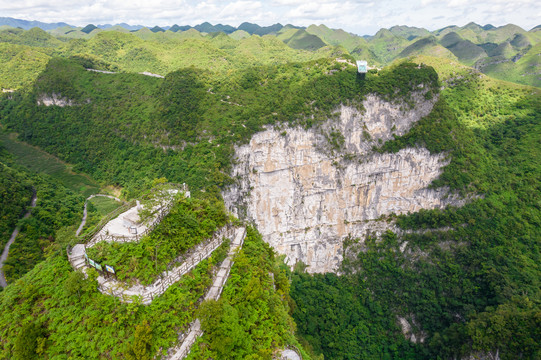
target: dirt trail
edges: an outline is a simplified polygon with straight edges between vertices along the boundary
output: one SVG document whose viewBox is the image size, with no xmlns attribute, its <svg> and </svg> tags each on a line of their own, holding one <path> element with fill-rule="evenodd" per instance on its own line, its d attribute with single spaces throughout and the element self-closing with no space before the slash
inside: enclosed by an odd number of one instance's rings
<svg viewBox="0 0 541 360">
<path fill-rule="evenodd" d="M 8 257 L 10 246 L 12 245 L 20 230 L 20 226 L 16 226 L 13 232 L 0 257 L 0 284 L 4 289 L 7 285 L 7 283 L 2 269 L 4 264 Z M 36 192 L 34 188 L 33 195 L 30 207 L 27 211 L 23 218 L 24 219 L 28 218 L 31 214 L 32 209 L 36 206 L 37 198 Z"/>
<path fill-rule="evenodd" d="M 96 194 L 94 194 L 87 198 L 84 205 L 84 209 L 83 214 L 82 221 L 79 227 L 76 232 L 76 236 L 80 236 L 79 235 L 86 223 L 87 217 L 87 205 L 89 200 L 95 197 L 101 196 L 102 197 L 107 197 L 115 200 L 119 202 L 123 202 L 120 199 L 110 195 Z"/>
</svg>

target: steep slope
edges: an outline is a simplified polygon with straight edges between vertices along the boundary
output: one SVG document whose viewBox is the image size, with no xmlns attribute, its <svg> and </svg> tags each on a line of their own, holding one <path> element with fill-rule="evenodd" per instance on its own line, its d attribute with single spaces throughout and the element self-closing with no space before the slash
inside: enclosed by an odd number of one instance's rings
<svg viewBox="0 0 541 360">
<path fill-rule="evenodd" d="M 482 72 L 499 79 L 510 81 L 521 84 L 526 84 L 541 87 L 541 44 L 537 44 L 523 54 L 516 55 L 512 58 L 508 58 L 504 56 L 486 59 L 476 64 L 476 68 L 479 68 Z"/>
<path fill-rule="evenodd" d="M 450 32 L 443 37 L 440 41 L 440 44 L 452 52 L 460 61 L 466 65 L 473 65 L 477 61 L 487 56 L 486 52 L 480 47 L 468 40 L 464 40 L 458 33 L 454 32 Z"/>
<path fill-rule="evenodd" d="M 426 149 L 407 148 L 394 155 L 374 154 L 370 149 L 375 145 L 404 134 L 420 119 L 431 113 L 436 97 L 428 101 L 423 98 L 424 92 L 414 96 L 414 106 L 408 111 L 401 110 L 403 103 L 392 104 L 370 95 L 362 104 L 363 113 L 351 107 L 339 107 L 340 121 L 327 121 L 321 126 L 329 132 L 324 134 L 297 128 L 270 129 L 253 136 L 249 144 L 236 149 L 236 163 L 232 176 L 243 179 L 240 185 L 232 188 L 224 197 L 227 206 L 238 214 L 242 211 L 244 216 L 258 226 L 265 240 L 280 253 L 286 255 L 286 263 L 292 266 L 298 262 L 306 263 L 308 272 L 335 272 L 342 261 L 343 241 L 348 237 L 362 238 L 371 233 L 381 233 L 392 227 L 385 221 L 376 221 L 393 213 L 402 214 L 432 208 L 442 208 L 449 204 L 461 204 L 453 196 L 443 199 L 444 189 L 428 190 L 427 186 L 442 173 L 441 168 L 449 163 L 441 156 L 431 156 Z M 337 153 L 328 151 L 334 141 L 338 142 L 340 149 Z"/>
<path fill-rule="evenodd" d="M 345 258 L 340 269 L 345 275 L 338 277 L 333 275 L 311 276 L 298 272 L 293 278 L 292 295 L 298 307 L 294 314 L 301 336 L 326 358 L 335 358 L 349 354 L 367 358 L 384 356 L 399 358 L 467 358 L 471 357 L 513 359 L 519 354 L 525 358 L 534 358 L 539 350 L 535 339 L 539 322 L 539 306 L 537 300 L 539 296 L 539 252 L 535 251 L 540 234 L 536 221 L 524 221 L 523 216 L 529 217 L 539 212 L 535 205 L 539 198 L 537 178 L 541 172 L 538 163 L 539 114 L 541 95 L 536 89 L 493 80 L 471 69 L 443 59 L 419 57 L 416 61 L 437 67 L 444 89 L 440 95 L 438 115 L 432 118 L 442 121 L 439 125 L 425 118 L 415 124 L 408 134 L 383 144 L 382 150 L 398 154 L 409 146 L 424 144 L 433 154 L 442 151 L 449 153 L 451 161 L 433 185 L 449 184 L 451 188 L 467 192 L 476 191 L 481 197 L 462 207 L 433 210 L 398 216 L 398 229 L 379 237 L 375 234 L 345 241 Z M 501 325 L 509 332 L 495 334 Z M 526 173 L 520 170 L 524 165 L 529 169 Z"/>
<path fill-rule="evenodd" d="M 322 24 L 318 26 L 312 25 L 305 29 L 307 33 L 317 36 L 321 39 L 326 43 L 330 45 L 337 46 L 341 46 L 351 52 L 355 49 L 360 47 L 364 47 L 368 45 L 365 39 L 361 37 L 348 33 L 343 30 L 339 29 L 331 29 Z"/>
<path fill-rule="evenodd" d="M 289 29 L 284 31 L 280 31 L 276 37 L 282 41 L 290 47 L 294 49 L 303 50 L 316 50 L 321 48 L 326 45 L 317 35 L 313 35 L 302 29 Z"/>
<path fill-rule="evenodd" d="M 17 222 L 30 202 L 32 191 L 30 186 L 25 176 L 15 169 L 5 164 L 6 158 L 9 156 L 0 141 L 0 165 L 1 169 L 0 174 L 0 197 L 1 201 L 0 208 L 0 253 L 4 247 L 8 240 Z"/>
<path fill-rule="evenodd" d="M 412 44 L 405 48 L 398 56 L 400 58 L 417 55 L 423 55 L 446 58 L 450 59 L 455 60 L 457 59 L 455 55 L 447 49 L 440 45 L 438 43 L 435 37 L 431 36 L 429 37 L 423 38 L 416 41 Z"/>
<path fill-rule="evenodd" d="M 0 88 L 5 89 L 16 89 L 30 85 L 40 73 L 44 70 L 46 65 L 50 58 L 50 52 L 41 48 L 33 48 L 28 46 L 5 43 L 0 43 Z"/>
<path fill-rule="evenodd" d="M 384 64 L 390 63 L 396 56 L 408 46 L 411 42 L 400 36 L 396 36 L 387 29 L 380 29 L 376 34 L 369 42 L 372 51 L 375 55 L 379 63 Z"/>
</svg>

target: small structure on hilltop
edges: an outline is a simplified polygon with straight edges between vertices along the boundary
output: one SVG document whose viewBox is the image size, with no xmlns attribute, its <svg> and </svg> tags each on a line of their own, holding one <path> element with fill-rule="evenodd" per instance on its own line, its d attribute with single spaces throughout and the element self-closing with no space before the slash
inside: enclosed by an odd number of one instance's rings
<svg viewBox="0 0 541 360">
<path fill-rule="evenodd" d="M 367 61 L 363 60 L 358 60 L 356 61 L 358 72 L 358 73 L 363 74 L 367 73 L 368 69 L 368 66 Z"/>
</svg>

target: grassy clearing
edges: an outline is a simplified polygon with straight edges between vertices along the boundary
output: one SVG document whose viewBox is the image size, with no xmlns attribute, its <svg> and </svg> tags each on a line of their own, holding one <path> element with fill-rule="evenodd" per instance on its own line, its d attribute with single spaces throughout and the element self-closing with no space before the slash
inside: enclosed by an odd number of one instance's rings
<svg viewBox="0 0 541 360">
<path fill-rule="evenodd" d="M 100 216 L 104 216 L 108 214 L 122 205 L 122 203 L 110 198 L 106 197 L 96 197 L 89 200 L 89 201 L 94 207 Z"/>
<path fill-rule="evenodd" d="M 4 133 L 0 133 L 0 141 L 9 152 L 13 155 L 16 162 L 32 171 L 47 174 L 56 179 L 68 188 L 87 197 L 99 191 L 99 185 L 86 175 L 76 174 L 71 171 L 71 167 L 55 157 L 45 152 L 25 143 L 17 141 L 11 136 Z"/>
</svg>

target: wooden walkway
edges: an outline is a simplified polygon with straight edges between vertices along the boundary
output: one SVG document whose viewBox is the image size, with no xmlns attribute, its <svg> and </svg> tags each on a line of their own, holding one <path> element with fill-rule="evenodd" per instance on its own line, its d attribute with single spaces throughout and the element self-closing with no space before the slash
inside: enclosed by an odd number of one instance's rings
<svg viewBox="0 0 541 360">
<path fill-rule="evenodd" d="M 246 234 L 246 228 L 236 228 L 235 237 L 231 244 L 231 246 L 227 257 L 221 265 L 214 279 L 213 283 L 203 300 L 218 300 L 222 292 L 229 275 L 233 263 L 233 258 L 239 248 L 243 245 Z M 182 342 L 176 347 L 169 350 L 166 359 L 171 360 L 180 360 L 185 358 L 189 353 L 191 348 L 196 341 L 203 333 L 199 319 L 196 319 L 190 326 Z"/>
</svg>

